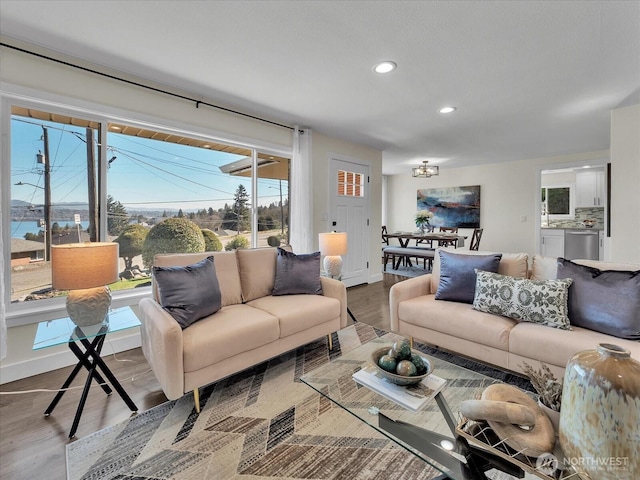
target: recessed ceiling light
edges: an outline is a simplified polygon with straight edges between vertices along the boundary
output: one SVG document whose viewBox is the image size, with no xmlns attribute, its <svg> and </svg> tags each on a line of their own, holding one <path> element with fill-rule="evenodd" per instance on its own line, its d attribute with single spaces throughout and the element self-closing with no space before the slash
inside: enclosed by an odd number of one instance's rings
<svg viewBox="0 0 640 480">
<path fill-rule="evenodd" d="M 446 106 L 448 107 L 444 107 L 439 110 L 439 113 L 446 114 L 456 111 L 456 107 L 450 106 Z"/>
<path fill-rule="evenodd" d="M 397 67 L 396 63 L 395 63 L 391 61 L 383 61 L 385 62 L 381 62 L 374 66 L 373 70 L 377 73 L 384 74 L 384 73 L 388 73 L 396 69 Z"/>
<path fill-rule="evenodd" d="M 211 145 L 207 144 L 205 144 L 204 143 L 203 148 L 211 148 Z"/>
<path fill-rule="evenodd" d="M 122 130 L 122 128 L 116 125 L 111 125 L 110 128 L 111 130 L 115 130 L 118 131 Z"/>
</svg>

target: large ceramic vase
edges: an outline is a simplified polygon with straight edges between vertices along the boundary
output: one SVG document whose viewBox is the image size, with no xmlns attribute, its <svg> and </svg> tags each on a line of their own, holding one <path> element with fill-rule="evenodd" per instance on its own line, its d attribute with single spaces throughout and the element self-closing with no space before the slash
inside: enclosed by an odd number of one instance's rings
<svg viewBox="0 0 640 480">
<path fill-rule="evenodd" d="M 631 358 L 629 350 L 612 344 L 600 344 L 597 349 L 579 352 L 569 361 L 565 370 L 559 431 L 560 444 L 565 455 L 565 460 L 594 479 L 605 480 L 637 480 L 640 476 L 640 395 L 640 362 Z"/>
</svg>

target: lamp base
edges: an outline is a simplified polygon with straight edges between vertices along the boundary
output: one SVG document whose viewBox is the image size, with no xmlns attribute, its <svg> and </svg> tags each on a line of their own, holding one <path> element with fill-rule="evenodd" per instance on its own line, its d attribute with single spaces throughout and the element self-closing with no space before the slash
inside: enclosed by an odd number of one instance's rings
<svg viewBox="0 0 640 480">
<path fill-rule="evenodd" d="M 323 267 L 326 274 L 332 278 L 339 279 L 341 275 L 342 265 L 342 257 L 338 255 L 339 256 L 325 256 L 323 262 Z"/>
<path fill-rule="evenodd" d="M 67 297 L 66 306 L 69 317 L 79 327 L 101 324 L 107 316 L 111 302 L 111 296 L 110 289 L 106 286 L 88 289 L 70 290 Z"/>
</svg>

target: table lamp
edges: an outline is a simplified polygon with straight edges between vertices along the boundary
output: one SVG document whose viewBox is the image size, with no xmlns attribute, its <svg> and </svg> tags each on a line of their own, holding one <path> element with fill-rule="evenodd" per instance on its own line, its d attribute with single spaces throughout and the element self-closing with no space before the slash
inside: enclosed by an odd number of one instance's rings
<svg viewBox="0 0 640 480">
<path fill-rule="evenodd" d="M 328 233 L 319 233 L 319 243 L 321 254 L 324 255 L 323 268 L 326 273 L 333 278 L 339 278 L 342 268 L 342 259 L 341 255 L 347 254 L 347 232 L 334 232 L 336 231 Z"/>
<path fill-rule="evenodd" d="M 107 315 L 111 302 L 111 294 L 107 285 L 118 280 L 118 244 L 109 242 L 88 242 L 84 243 L 51 246 L 52 286 L 54 290 L 69 290 L 66 303 L 67 311 L 70 319 L 79 327 L 101 324 Z"/>
</svg>

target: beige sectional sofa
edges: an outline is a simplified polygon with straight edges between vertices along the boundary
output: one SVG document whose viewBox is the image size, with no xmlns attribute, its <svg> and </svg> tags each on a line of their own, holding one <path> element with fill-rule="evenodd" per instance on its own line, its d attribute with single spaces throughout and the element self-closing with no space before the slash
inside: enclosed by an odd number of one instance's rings
<svg viewBox="0 0 640 480">
<path fill-rule="evenodd" d="M 640 342 L 621 338 L 574 326 L 569 331 L 533 323 L 519 322 L 510 318 L 474 310 L 471 304 L 435 299 L 440 279 L 440 259 L 436 251 L 432 273 L 397 283 L 390 289 L 390 324 L 393 331 L 429 344 L 516 372 L 522 372 L 523 361 L 537 368 L 540 362 L 545 362 L 561 379 L 568 360 L 578 351 L 596 348 L 599 343 L 612 343 L 629 349 L 633 358 L 640 360 Z M 514 254 L 504 253 L 499 265 L 498 274 L 540 280 L 555 279 L 557 259 L 534 255 L 530 266 L 528 255 L 523 253 Z M 620 264 L 583 260 L 576 260 L 577 263 L 605 270 L 640 270 L 640 265 Z M 485 254 L 493 252 L 464 252 L 464 254 Z"/>
<path fill-rule="evenodd" d="M 142 350 L 168 399 L 176 399 L 193 390 L 196 409 L 200 411 L 198 388 L 327 335 L 330 343 L 332 333 L 347 326 L 347 301 L 345 284 L 336 280 L 321 277 L 322 295 L 292 295 L 272 296 L 276 267 L 276 248 L 261 248 L 224 252 L 162 255 L 156 256 L 155 265 L 159 267 L 192 265 L 209 256 L 213 256 L 222 299 L 222 309 L 196 322 L 183 330 L 170 314 L 165 311 L 157 301 L 158 295 L 155 284 L 153 298 L 142 299 L 139 304 L 141 322 Z"/>
</svg>

